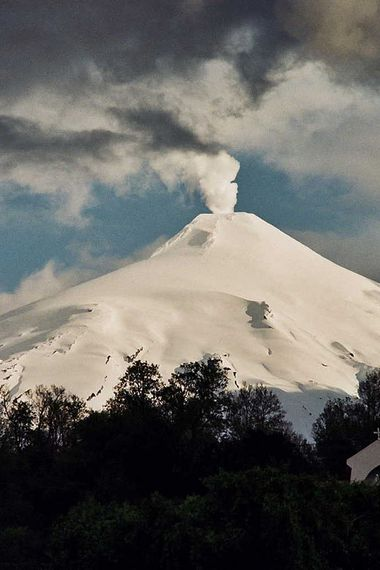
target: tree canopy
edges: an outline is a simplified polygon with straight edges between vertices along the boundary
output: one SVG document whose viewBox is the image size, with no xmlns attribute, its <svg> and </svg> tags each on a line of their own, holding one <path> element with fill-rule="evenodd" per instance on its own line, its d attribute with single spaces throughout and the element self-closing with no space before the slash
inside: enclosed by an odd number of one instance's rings
<svg viewBox="0 0 380 570">
<path fill-rule="evenodd" d="M 58 386 L 40 386 L 15 397 L 4 386 L 0 387 L 0 567 L 51 570 L 122 568 L 177 570 L 241 567 L 250 556 L 257 566 L 285 570 L 309 568 L 374 569 L 378 566 L 380 505 L 378 489 L 329 479 L 327 471 L 344 480 L 346 459 L 351 453 L 373 440 L 373 431 L 380 423 L 380 373 L 373 370 L 359 385 L 358 398 L 331 400 L 314 426 L 315 448 L 294 433 L 276 394 L 265 385 L 245 385 L 237 389 L 221 359 L 215 356 L 183 364 L 164 380 L 157 365 L 137 359 L 137 355 L 128 361 L 126 370 L 114 389 L 114 393 L 102 410 L 89 410 L 81 399 Z"/>
</svg>

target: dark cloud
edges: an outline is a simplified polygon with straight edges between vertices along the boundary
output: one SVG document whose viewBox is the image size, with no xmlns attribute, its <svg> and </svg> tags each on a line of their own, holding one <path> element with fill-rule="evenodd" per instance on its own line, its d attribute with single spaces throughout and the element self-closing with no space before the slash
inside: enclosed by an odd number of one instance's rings
<svg viewBox="0 0 380 570">
<path fill-rule="evenodd" d="M 292 41 L 281 32 L 275 13 L 276 0 L 33 0 L 3 0 L 0 4 L 0 96 L 9 106 L 19 98 L 25 98 L 37 87 L 43 95 L 45 87 L 58 93 L 68 102 L 100 90 L 106 93 L 110 85 L 126 84 L 134 79 L 154 75 L 165 76 L 180 73 L 190 77 L 198 63 L 220 56 L 234 64 L 255 98 L 270 87 L 266 74 L 276 63 L 285 41 Z M 60 162 L 76 166 L 81 158 L 89 156 L 101 162 L 112 156 L 113 145 L 137 139 L 139 147 L 136 152 L 165 152 L 173 149 L 194 151 L 205 154 L 216 154 L 221 148 L 212 141 L 202 141 L 189 124 L 182 124 L 158 102 L 153 109 L 143 105 L 138 110 L 126 111 L 123 104 L 112 112 L 119 122 L 121 133 L 101 129 L 78 132 L 62 131 L 53 125 L 49 132 L 32 121 L 6 116 L 0 117 L 0 155 L 6 172 L 17 164 Z M 243 26 L 250 37 L 247 45 L 231 47 L 230 37 Z"/>
<path fill-rule="evenodd" d="M 158 109 L 151 109 L 128 110 L 112 109 L 111 111 L 123 126 L 131 129 L 135 129 L 143 138 L 142 144 L 147 149 L 159 152 L 178 148 L 182 150 L 191 150 L 208 154 L 213 154 L 221 150 L 221 146 L 214 143 L 208 143 L 201 141 L 193 131 L 179 123 L 172 113 Z"/>
<path fill-rule="evenodd" d="M 249 81 L 261 83 L 263 75 L 274 62 L 285 41 L 290 40 L 281 30 L 274 12 L 275 0 L 269 0 L 166 0 L 65 0 L 61 2 L 50 0 L 3 0 L 0 9 L 1 42 L 0 59 L 0 90 L 12 92 L 42 84 L 85 86 L 90 80 L 89 65 L 94 64 L 101 69 L 106 79 L 113 82 L 124 82 L 140 74 L 145 74 L 157 70 L 183 70 L 195 63 L 224 53 L 226 40 L 231 32 L 242 25 L 251 26 L 259 40 L 259 46 L 255 46 L 250 53 L 255 63 L 236 57 L 237 64 Z"/>
<path fill-rule="evenodd" d="M 346 81 L 362 82 L 369 85 L 378 86 L 380 79 L 380 0 L 316 0 L 280 0 L 277 12 L 285 31 L 298 41 L 298 50 L 301 56 L 313 59 L 320 59 L 329 65 L 337 74 L 338 79 Z"/>
<path fill-rule="evenodd" d="M 302 57 L 321 58 L 337 68 L 346 69 L 352 60 L 363 77 L 372 73 L 379 79 L 380 29 L 379 0 L 298 0 L 33 0 L 2 0 L 0 8 L 1 44 L 0 55 L 0 93 L 18 94 L 36 85 L 47 84 L 64 89 L 81 89 L 91 87 L 93 66 L 101 70 L 104 79 L 109 82 L 125 82 L 139 75 L 157 71 L 164 73 L 189 70 L 197 62 L 217 56 L 225 57 L 234 62 L 255 97 L 272 86 L 267 74 L 289 50 L 297 53 Z M 252 45 L 234 53 L 226 47 L 231 34 L 243 26 L 252 32 Z"/>
<path fill-rule="evenodd" d="M 105 130 L 97 130 L 77 132 L 47 132 L 33 122 L 24 119 L 6 116 L 0 116 L 0 157 L 5 165 L 11 166 L 15 162 L 19 161 L 36 163 L 56 161 L 63 162 L 72 162 L 86 156 L 92 157 L 98 160 L 107 159 L 115 143 L 124 143 L 131 140 L 130 136 Z"/>
</svg>

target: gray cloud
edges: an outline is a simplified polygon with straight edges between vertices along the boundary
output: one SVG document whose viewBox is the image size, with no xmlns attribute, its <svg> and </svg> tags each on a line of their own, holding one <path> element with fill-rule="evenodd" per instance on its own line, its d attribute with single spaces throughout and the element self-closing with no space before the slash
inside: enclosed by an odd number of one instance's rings
<svg viewBox="0 0 380 570">
<path fill-rule="evenodd" d="M 27 0 L 3 0 L 0 10 L 0 23 L 2 31 L 2 48 L 0 58 L 0 72 L 2 91 L 13 93 L 40 83 L 59 85 L 63 88 L 84 85 L 91 84 L 91 64 L 100 69 L 107 81 L 124 82 L 140 74 L 146 74 L 155 70 L 165 71 L 182 70 L 201 60 L 209 59 L 225 52 L 225 43 L 231 31 L 242 26 L 251 26 L 258 39 L 258 46 L 251 47 L 251 55 L 255 55 L 255 64 L 240 54 L 236 59 L 244 75 L 252 81 L 256 75 L 259 82 L 285 41 L 291 41 L 289 35 L 281 31 L 274 13 L 275 0 L 205 0 L 198 2 L 171 0 L 107 0 L 67 0 L 60 2 L 37 0 L 32 4 Z"/>
<path fill-rule="evenodd" d="M 354 67 L 358 79 L 370 76 L 379 81 L 380 27 L 379 0 L 265 0 L 67 0 L 63 2 L 40 0 L 3 0 L 0 9 L 0 24 L 2 32 L 2 48 L 0 52 L 0 93 L 14 96 L 37 85 L 52 85 L 63 90 L 88 89 L 94 84 L 94 69 L 99 70 L 105 82 L 124 83 L 137 76 L 154 72 L 169 73 L 191 69 L 194 64 L 215 57 L 225 57 L 233 62 L 254 95 L 258 96 L 272 85 L 268 74 L 288 52 L 297 53 L 299 57 L 321 58 L 346 73 Z M 244 31 L 245 41 L 238 41 L 239 29 Z"/>
<path fill-rule="evenodd" d="M 70 162 L 84 156 L 91 156 L 99 160 L 106 159 L 111 150 L 113 144 L 125 142 L 132 139 L 125 134 L 112 132 L 107 130 L 95 129 L 91 131 L 71 132 L 64 131 L 60 132 L 49 132 L 41 128 L 37 123 L 25 119 L 2 115 L 0 119 L 0 158 L 5 160 L 4 164 L 11 165 L 12 157 L 15 161 L 20 159 L 30 162 L 48 162 L 53 161 Z"/>
<path fill-rule="evenodd" d="M 67 196 L 81 187 L 81 199 L 74 200 L 76 216 L 91 193 L 91 182 L 95 179 L 114 185 L 124 185 L 126 176 L 137 172 L 142 162 L 155 163 L 161 178 L 176 183 L 191 155 L 191 175 L 195 170 L 199 174 L 194 186 L 204 179 L 210 161 L 199 161 L 199 155 L 214 158 L 213 165 L 228 164 L 228 183 L 235 167 L 221 152 L 227 138 L 215 128 L 217 118 L 208 116 L 211 111 L 223 117 L 223 125 L 236 113 L 244 114 L 263 105 L 263 97 L 283 80 L 282 69 L 309 60 L 322 60 L 343 78 L 350 81 L 378 82 L 380 46 L 379 0 L 275 0 L 67 0 L 60 2 L 56 0 L 2 0 L 0 7 L 1 44 L 0 57 L 0 156 L 2 170 L 1 181 L 6 176 L 17 183 L 28 185 L 37 191 L 65 191 Z M 231 71 L 231 94 L 218 92 L 218 79 L 209 78 L 210 87 L 198 102 L 204 112 L 192 111 L 179 101 L 171 106 L 170 82 L 177 81 L 187 85 L 197 101 L 197 89 L 208 63 L 223 62 Z M 51 109 L 44 99 L 48 94 L 56 97 Z M 157 167 L 157 156 L 160 152 L 164 159 Z M 232 98 L 242 102 L 242 111 Z M 61 168 L 54 171 L 57 162 Z"/>
<path fill-rule="evenodd" d="M 336 70 L 341 79 L 358 81 L 374 85 L 378 85 L 380 78 L 380 0 L 317 0 L 286 0 L 278 4 L 278 9 L 286 31 L 299 42 L 299 49 L 304 57 L 320 58 Z"/>
<path fill-rule="evenodd" d="M 122 126 L 136 131 L 136 137 L 139 134 L 143 136 L 143 143 L 145 147 L 151 150 L 159 152 L 165 150 L 178 148 L 185 151 L 196 151 L 208 154 L 214 154 L 221 150 L 220 145 L 201 141 L 199 137 L 190 129 L 182 125 L 173 113 L 166 110 L 144 108 L 136 110 L 112 109 L 113 115 L 117 117 Z"/>
<path fill-rule="evenodd" d="M 236 201 L 236 185 L 230 185 L 236 174 L 236 163 L 221 151 L 221 141 L 215 140 L 211 132 L 202 137 L 192 120 L 167 108 L 162 99 L 147 103 L 140 101 L 130 104 L 128 91 L 133 82 L 150 81 L 153 93 L 159 80 L 163 86 L 166 78 L 181 76 L 187 80 L 198 72 L 204 62 L 217 58 L 230 62 L 257 96 L 267 87 L 266 73 L 276 62 L 280 52 L 274 12 L 275 0 L 142 0 L 67 0 L 63 2 L 36 0 L 32 5 L 26 0 L 4 0 L 0 7 L 0 23 L 2 31 L 2 48 L 0 52 L 0 154 L 2 171 L 0 180 L 9 180 L 31 187 L 33 191 L 59 194 L 72 200 L 64 219 L 69 219 L 71 210 L 76 220 L 91 192 L 91 181 L 96 180 L 122 186 L 129 174 L 136 172 L 143 162 L 153 161 L 164 182 L 171 186 L 181 179 L 193 189 L 198 187 L 209 203 L 217 203 L 219 210 L 231 191 L 234 199 L 227 199 L 229 206 Z M 62 100 L 53 102 L 53 110 L 43 103 L 44 97 L 52 94 Z M 223 201 L 214 198 L 218 192 L 215 183 L 222 186 Z M 215 165 L 227 176 L 225 181 L 216 176 Z M 70 125 L 65 118 L 71 111 L 77 107 L 77 120 L 72 112 Z M 111 119 L 106 113 L 110 107 L 116 108 Z M 245 56 L 256 52 L 254 64 Z M 156 159 L 159 153 L 170 156 L 162 161 Z M 86 97 L 94 109 L 84 106 Z M 59 170 L 54 170 L 55 163 L 59 163 Z"/>
</svg>

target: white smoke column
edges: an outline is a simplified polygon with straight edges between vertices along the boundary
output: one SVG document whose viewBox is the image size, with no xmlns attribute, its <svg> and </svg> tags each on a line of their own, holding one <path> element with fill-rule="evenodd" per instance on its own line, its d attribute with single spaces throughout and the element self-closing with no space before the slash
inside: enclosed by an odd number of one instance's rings
<svg viewBox="0 0 380 570">
<path fill-rule="evenodd" d="M 159 156 L 151 157 L 150 165 L 168 188 L 175 188 L 180 182 L 185 183 L 189 192 L 200 191 L 208 208 L 214 213 L 232 213 L 237 200 L 238 184 L 234 182 L 240 167 L 240 163 L 225 151 L 221 151 L 215 154 L 203 154 L 192 152 L 173 151 Z"/>
<path fill-rule="evenodd" d="M 239 162 L 225 151 L 222 151 L 215 155 L 199 155 L 195 157 L 194 164 L 202 195 L 208 208 L 214 213 L 232 213 L 236 204 L 237 199 L 238 185 L 234 181 L 240 168 Z"/>
</svg>

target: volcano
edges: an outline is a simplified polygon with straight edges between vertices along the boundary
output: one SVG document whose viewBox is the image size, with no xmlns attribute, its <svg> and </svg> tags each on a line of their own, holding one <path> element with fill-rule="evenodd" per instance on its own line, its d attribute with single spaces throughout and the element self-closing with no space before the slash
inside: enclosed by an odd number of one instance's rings
<svg viewBox="0 0 380 570">
<path fill-rule="evenodd" d="M 139 351 L 138 358 L 159 364 L 164 378 L 181 363 L 218 354 L 231 372 L 231 389 L 237 385 L 263 383 L 277 392 L 296 431 L 309 436 L 312 424 L 328 398 L 356 393 L 358 379 L 369 369 L 380 364 L 380 285 L 341 267 L 322 257 L 253 214 L 201 214 L 147 259 L 66 290 L 56 295 L 0 316 L 0 381 L 9 385 L 15 395 L 39 384 L 63 385 L 99 409 L 111 395 L 115 383 L 125 370 L 129 356 Z"/>
</svg>

